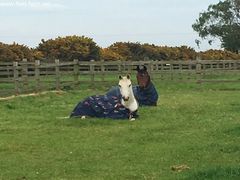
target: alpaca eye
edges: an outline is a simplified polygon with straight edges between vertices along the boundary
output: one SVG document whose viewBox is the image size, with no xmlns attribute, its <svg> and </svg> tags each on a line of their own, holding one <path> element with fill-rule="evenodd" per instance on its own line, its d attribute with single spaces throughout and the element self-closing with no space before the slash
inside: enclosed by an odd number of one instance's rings
<svg viewBox="0 0 240 180">
<path fill-rule="evenodd" d="M 120 89 L 121 87 L 121 85 L 117 85 L 119 86 Z"/>
<path fill-rule="evenodd" d="M 131 84 L 128 86 L 131 87 Z"/>
</svg>

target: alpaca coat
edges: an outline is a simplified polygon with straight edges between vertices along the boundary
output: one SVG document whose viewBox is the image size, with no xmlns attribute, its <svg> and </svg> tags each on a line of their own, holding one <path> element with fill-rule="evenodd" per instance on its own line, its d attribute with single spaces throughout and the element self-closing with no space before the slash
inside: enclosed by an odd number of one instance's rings
<svg viewBox="0 0 240 180">
<path fill-rule="evenodd" d="M 88 97 L 86 99 L 78 103 L 76 107 L 75 107 L 70 116 L 71 117 L 77 117 L 86 116 L 102 118 L 121 119 L 127 119 L 132 118 L 137 116 L 136 112 L 131 112 L 121 104 L 121 96 L 105 95 L 96 95 Z"/>
</svg>

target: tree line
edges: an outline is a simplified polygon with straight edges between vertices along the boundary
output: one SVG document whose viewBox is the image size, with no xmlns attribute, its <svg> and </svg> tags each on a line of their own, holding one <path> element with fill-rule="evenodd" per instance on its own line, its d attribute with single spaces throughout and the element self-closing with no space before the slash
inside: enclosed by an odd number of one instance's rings
<svg viewBox="0 0 240 180">
<path fill-rule="evenodd" d="M 120 60 L 125 61 L 154 60 L 195 60 L 197 56 L 204 60 L 220 59 L 240 59 L 240 55 L 226 50 L 210 50 L 202 52 L 196 52 L 193 48 L 185 46 L 176 47 L 160 46 L 145 43 L 143 44 L 136 42 L 117 42 L 113 44 L 106 48 L 102 48 L 97 45 L 92 39 L 84 36 L 79 36 L 73 35 L 75 36 L 58 37 L 58 38 L 46 40 L 42 39 L 38 46 L 35 48 L 30 48 L 25 45 L 21 45 L 16 43 L 10 44 L 5 44 L 0 42 L 0 61 L 21 61 L 24 57 L 30 61 L 37 60 L 50 61 L 55 59 L 59 59 L 61 61 L 71 61 L 74 59 L 78 59 L 79 61 L 102 60 L 109 61 Z"/>
</svg>

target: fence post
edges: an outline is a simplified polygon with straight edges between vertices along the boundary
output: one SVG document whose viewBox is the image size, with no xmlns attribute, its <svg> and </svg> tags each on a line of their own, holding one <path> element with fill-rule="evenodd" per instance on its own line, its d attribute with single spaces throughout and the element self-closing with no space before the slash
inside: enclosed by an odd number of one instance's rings
<svg viewBox="0 0 240 180">
<path fill-rule="evenodd" d="M 35 76 L 36 84 L 35 91 L 38 92 L 40 91 L 40 67 L 39 69 L 40 65 L 40 60 L 36 60 L 35 63 Z"/>
<path fill-rule="evenodd" d="M 173 64 L 173 60 L 171 60 L 170 63 L 170 73 L 171 79 L 172 81 L 174 79 L 173 74 L 174 76 L 173 72 L 174 74 Z"/>
<path fill-rule="evenodd" d="M 158 67 L 160 64 L 160 72 L 161 80 L 164 80 L 164 66 L 163 62 L 159 61 L 158 62 Z"/>
<path fill-rule="evenodd" d="M 79 68 L 78 59 L 74 59 L 74 84 L 78 84 L 79 82 Z"/>
<path fill-rule="evenodd" d="M 15 94 L 18 95 L 20 90 L 19 89 L 19 75 L 18 66 L 18 62 L 13 62 L 13 66 L 14 80 L 15 90 Z"/>
<path fill-rule="evenodd" d="M 22 77 L 24 90 L 26 90 L 27 92 L 28 86 L 28 70 L 27 59 L 23 59 L 22 62 L 23 62 L 22 67 Z"/>
<path fill-rule="evenodd" d="M 188 68 L 187 79 L 190 80 L 192 75 L 193 75 L 192 70 L 193 69 L 191 64 L 188 64 Z"/>
<path fill-rule="evenodd" d="M 118 74 L 122 74 L 122 67 L 121 69 L 122 65 L 120 64 L 122 64 L 121 60 L 116 61 L 119 63 L 117 63 L 118 65 Z"/>
<path fill-rule="evenodd" d="M 60 63 L 59 59 L 55 59 L 55 68 L 56 82 L 56 90 L 60 90 L 60 69 L 59 66 L 60 68 Z"/>
<path fill-rule="evenodd" d="M 132 62 L 131 61 L 127 61 L 127 74 L 131 74 L 132 70 Z"/>
<path fill-rule="evenodd" d="M 153 80 L 153 72 L 152 74 L 153 69 L 153 65 L 152 60 L 151 61 L 147 61 L 149 62 L 148 67 L 148 72 L 152 80 Z"/>
<path fill-rule="evenodd" d="M 104 60 L 102 60 L 101 63 L 101 72 L 102 76 L 101 77 L 102 81 L 105 81 L 105 69 Z"/>
<path fill-rule="evenodd" d="M 90 68 L 91 83 L 93 87 L 94 85 L 94 65 L 91 61 Z"/>
<path fill-rule="evenodd" d="M 11 66 L 7 65 L 7 75 L 8 73 L 7 77 L 10 78 L 11 76 L 10 70 Z"/>
<path fill-rule="evenodd" d="M 234 64 L 234 70 L 237 70 L 238 69 L 237 65 L 237 61 L 235 61 Z"/>
<path fill-rule="evenodd" d="M 180 63 L 179 66 L 179 79 L 182 79 L 183 72 L 182 71 L 182 64 L 183 66 L 182 61 L 178 62 Z"/>
<path fill-rule="evenodd" d="M 201 77 L 202 71 L 202 67 L 201 60 L 199 56 L 197 56 L 196 59 L 196 71 L 197 79 L 197 83 L 201 84 L 202 82 L 202 75 Z"/>
<path fill-rule="evenodd" d="M 126 73 L 127 71 L 127 61 L 126 60 L 122 61 L 125 62 L 121 65 L 123 65 L 122 68 L 121 74 L 122 73 Z"/>
</svg>

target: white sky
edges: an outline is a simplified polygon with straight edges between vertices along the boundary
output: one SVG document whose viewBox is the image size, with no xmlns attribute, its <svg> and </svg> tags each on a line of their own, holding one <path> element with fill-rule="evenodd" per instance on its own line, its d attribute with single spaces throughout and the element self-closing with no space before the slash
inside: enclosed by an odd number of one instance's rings
<svg viewBox="0 0 240 180">
<path fill-rule="evenodd" d="M 163 46 L 177 46 L 186 45 L 192 47 L 196 50 L 220 49 L 220 44 L 217 40 L 211 47 L 207 42 L 203 42 L 198 49 L 195 43 L 195 39 L 200 39 L 197 34 L 193 31 L 191 26 L 199 16 L 199 13 L 205 11 L 210 4 L 216 4 L 220 0 L 114 0 L 39 0 L 0 0 L 0 42 L 9 43 L 15 42 L 33 47 L 37 46 L 42 39 L 56 38 L 57 36 L 76 35 L 84 35 L 93 39 L 100 47 L 106 47 L 117 41 L 125 42 L 130 41 L 130 42 L 151 43 Z"/>
</svg>

